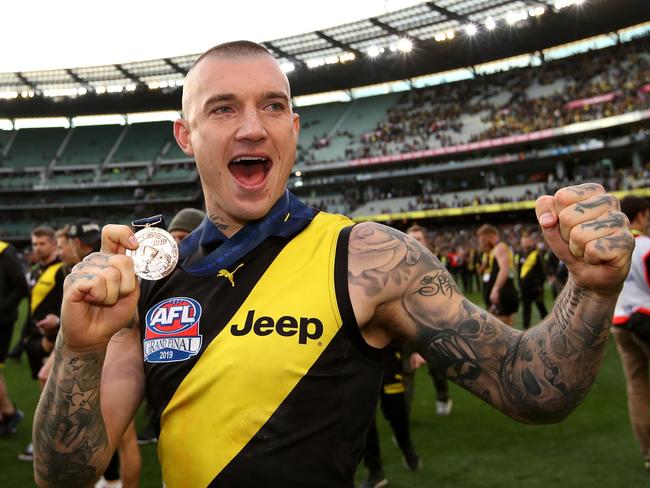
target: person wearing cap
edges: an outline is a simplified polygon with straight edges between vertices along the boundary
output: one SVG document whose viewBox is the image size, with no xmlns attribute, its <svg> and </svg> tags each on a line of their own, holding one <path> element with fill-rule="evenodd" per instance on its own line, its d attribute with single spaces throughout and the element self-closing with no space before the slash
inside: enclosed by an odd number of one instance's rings
<svg viewBox="0 0 650 488">
<path fill-rule="evenodd" d="M 190 233 L 200 225 L 205 217 L 205 212 L 192 208 L 184 208 L 177 213 L 171 221 L 167 230 L 174 238 L 177 243 L 179 243 Z"/>
<path fill-rule="evenodd" d="M 101 229 L 98 223 L 87 219 L 80 219 L 77 223 L 70 226 L 68 234 L 69 238 L 72 240 L 73 246 L 80 261 L 90 253 L 99 251 L 101 242 Z"/>
<path fill-rule="evenodd" d="M 612 333 L 622 362 L 626 383 L 629 417 L 634 434 L 639 444 L 644 461 L 645 468 L 650 471 L 650 416 L 648 409 L 650 402 L 650 391 L 648 369 L 650 362 L 650 238 L 648 234 L 650 226 L 650 202 L 646 199 L 634 196 L 627 196 L 621 200 L 621 209 L 630 221 L 631 231 L 635 237 L 636 244 L 632 257 L 630 272 L 625 282 L 616 305 L 613 321 Z"/>
</svg>

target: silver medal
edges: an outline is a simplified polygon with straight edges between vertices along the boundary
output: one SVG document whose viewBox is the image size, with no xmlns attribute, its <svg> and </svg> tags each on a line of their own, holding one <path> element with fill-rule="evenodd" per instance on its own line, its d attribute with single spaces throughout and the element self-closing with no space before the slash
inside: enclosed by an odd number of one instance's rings
<svg viewBox="0 0 650 488">
<path fill-rule="evenodd" d="M 134 234 L 139 244 L 138 249 L 134 251 L 126 249 L 126 254 L 131 257 L 134 263 L 135 274 L 141 278 L 147 280 L 158 280 L 168 275 L 175 267 L 178 261 L 178 247 L 172 235 L 160 228 L 154 227 L 145 227 Z"/>
</svg>

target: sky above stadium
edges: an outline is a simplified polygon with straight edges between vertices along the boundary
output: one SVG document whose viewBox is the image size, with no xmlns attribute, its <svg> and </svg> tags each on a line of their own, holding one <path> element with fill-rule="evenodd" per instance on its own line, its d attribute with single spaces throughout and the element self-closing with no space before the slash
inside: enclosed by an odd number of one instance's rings
<svg viewBox="0 0 650 488">
<path fill-rule="evenodd" d="M 3 22 L 0 31 L 0 72 L 25 71 L 111 64 L 198 53 L 220 42 L 238 39 L 265 41 L 326 28 L 374 16 L 420 3 L 421 0 L 244 0 L 236 1 L 158 0 L 154 1 L 132 0 L 112 0 L 108 2 L 90 2 L 86 0 L 33 0 L 29 2 L 3 2 L 2 9 Z"/>
</svg>

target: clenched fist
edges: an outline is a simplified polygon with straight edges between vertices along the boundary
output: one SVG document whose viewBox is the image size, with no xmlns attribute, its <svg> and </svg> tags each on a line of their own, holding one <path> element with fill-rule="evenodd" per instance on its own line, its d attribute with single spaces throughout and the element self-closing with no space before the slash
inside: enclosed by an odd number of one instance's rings
<svg viewBox="0 0 650 488">
<path fill-rule="evenodd" d="M 136 249 L 138 244 L 131 229 L 125 226 L 107 225 L 102 232 L 102 247 L 101 252 L 89 254 L 81 263 L 75 265 L 65 282 L 61 318 L 61 329 L 64 342 L 68 348 L 79 352 L 104 349 L 115 332 L 130 325 L 134 321 L 139 293 L 139 284 L 135 275 L 131 258 L 125 255 L 125 249 Z"/>
<path fill-rule="evenodd" d="M 566 264 L 576 284 L 601 295 L 609 296 L 619 292 L 629 271 L 631 255 L 635 245 L 634 238 L 629 229 L 629 221 L 621 211 L 617 198 L 607 193 L 601 185 L 592 182 L 560 189 L 554 196 L 544 195 L 536 201 L 536 215 L 550 249 Z"/>
</svg>

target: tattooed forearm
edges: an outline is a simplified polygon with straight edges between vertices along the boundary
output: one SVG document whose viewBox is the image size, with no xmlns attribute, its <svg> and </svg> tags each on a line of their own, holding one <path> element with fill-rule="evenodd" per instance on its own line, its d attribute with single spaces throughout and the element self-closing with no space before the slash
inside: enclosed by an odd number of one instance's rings
<svg viewBox="0 0 650 488">
<path fill-rule="evenodd" d="M 72 354 L 67 351 L 60 339 L 54 351 L 55 359 L 49 379 L 41 396 L 37 409 L 34 422 L 33 439 L 35 458 L 35 473 L 41 482 L 54 487 L 90 487 L 101 473 L 100 468 L 107 462 L 110 455 L 110 446 L 100 409 L 100 389 L 101 371 L 105 353 Z"/>
<path fill-rule="evenodd" d="M 570 281 L 547 319 L 525 333 L 505 326 L 496 318 L 465 300 L 460 302 L 449 297 L 452 304 L 432 303 L 443 294 L 427 295 L 416 293 L 404 297 L 403 305 L 416 327 L 416 346 L 431 365 L 446 372 L 449 378 L 513 417 L 526 422 L 542 423 L 558 421 L 564 418 L 581 402 L 593 383 L 607 335 L 614 301 L 601 302 L 592 297 L 586 290 L 575 285 Z"/>
</svg>

